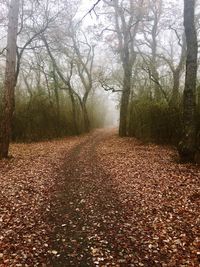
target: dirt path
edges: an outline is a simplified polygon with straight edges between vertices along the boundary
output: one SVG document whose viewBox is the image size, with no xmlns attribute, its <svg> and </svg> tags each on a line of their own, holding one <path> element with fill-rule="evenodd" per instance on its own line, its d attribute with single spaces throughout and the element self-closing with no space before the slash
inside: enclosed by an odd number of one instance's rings
<svg viewBox="0 0 200 267">
<path fill-rule="evenodd" d="M 97 266 L 105 264 L 105 266 L 131 266 L 131 261 L 132 257 L 136 252 L 134 248 L 134 244 L 125 236 L 123 236 L 123 230 L 120 226 L 126 222 L 126 214 L 124 208 L 117 195 L 113 187 L 113 181 L 104 171 L 98 163 L 96 155 L 96 149 L 99 142 L 108 138 L 108 134 L 97 131 L 80 144 L 75 147 L 67 158 L 64 166 L 64 177 L 59 185 L 59 194 L 52 201 L 52 206 L 49 220 L 52 221 L 52 226 L 54 230 L 53 239 L 54 256 L 52 259 L 52 266 Z M 126 238 L 126 245 L 119 242 L 119 237 Z M 122 256 L 127 255 L 126 259 Z"/>
<path fill-rule="evenodd" d="M 71 267 L 96 266 L 133 266 L 162 267 L 167 266 L 195 267 L 199 265 L 199 251 L 198 208 L 199 194 L 195 191 L 198 185 L 199 169 L 192 166 L 183 166 L 176 164 L 171 160 L 175 152 L 171 150 L 157 146 L 142 145 L 132 139 L 121 139 L 116 136 L 113 131 L 96 131 L 75 147 L 67 157 L 63 168 L 65 173 L 59 178 L 58 193 L 52 200 L 52 205 L 49 219 L 52 223 L 53 234 L 52 239 L 52 253 L 51 262 L 52 266 L 67 266 Z"/>
<path fill-rule="evenodd" d="M 126 267 L 196 267 L 200 265 L 200 213 L 199 209 L 200 201 L 200 167 L 193 165 L 182 165 L 175 162 L 176 151 L 170 148 L 151 144 L 144 144 L 132 138 L 119 138 L 114 130 L 99 130 L 84 136 L 68 138 L 61 140 L 31 144 L 17 144 L 12 146 L 13 160 L 0 162 L 0 193 L 0 267 L 27 267 L 31 266 L 52 267 L 101 267 L 105 266 Z"/>
</svg>

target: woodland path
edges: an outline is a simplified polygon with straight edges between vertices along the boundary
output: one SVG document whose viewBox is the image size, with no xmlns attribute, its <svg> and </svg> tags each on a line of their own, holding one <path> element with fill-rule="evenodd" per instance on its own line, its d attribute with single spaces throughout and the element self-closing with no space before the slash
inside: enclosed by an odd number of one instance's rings
<svg viewBox="0 0 200 267">
<path fill-rule="evenodd" d="M 105 140 L 109 135 L 104 132 L 98 131 L 88 137 L 74 148 L 67 157 L 65 164 L 63 165 L 64 171 L 64 179 L 60 184 L 59 194 L 53 201 L 53 207 L 51 217 L 55 229 L 53 238 L 54 240 L 53 246 L 59 254 L 59 257 L 53 257 L 52 266 L 97 266 L 105 264 L 116 266 L 126 266 L 130 265 L 131 259 L 136 252 L 134 248 L 134 243 L 124 233 L 122 225 L 126 225 L 126 211 L 119 199 L 114 187 L 112 179 L 102 168 L 98 161 L 96 153 L 96 149 L 99 143 Z M 123 256 L 127 256 L 126 260 Z"/>
<path fill-rule="evenodd" d="M 172 161 L 170 152 L 164 147 L 161 152 L 155 150 L 159 147 L 138 144 L 135 140 L 133 152 L 135 156 L 129 154 L 131 149 L 124 142 L 130 142 L 130 138 L 121 140 L 111 131 L 97 131 L 84 139 L 81 143 L 74 147 L 68 155 L 63 166 L 64 174 L 59 181 L 57 198 L 53 199 L 53 207 L 51 217 L 53 232 L 53 247 L 58 254 L 52 258 L 52 266 L 72 266 L 76 267 L 93 266 L 146 266 L 150 267 L 163 266 L 197 266 L 199 262 L 199 256 L 197 247 L 199 243 L 197 232 L 198 227 L 193 219 L 197 220 L 198 214 L 191 208 L 198 210 L 197 203 L 199 196 L 196 191 L 188 195 L 187 202 L 194 198 L 189 208 L 183 209 L 184 201 L 182 205 L 182 209 L 175 211 L 174 203 L 181 193 L 185 194 L 188 183 L 184 185 L 182 179 L 177 182 L 177 178 L 180 173 L 176 173 L 174 165 L 170 165 Z M 175 190 L 179 186 L 179 195 Z M 190 218 L 185 218 L 190 211 Z M 139 162 L 141 155 L 144 161 Z M 187 173 L 183 180 L 187 180 Z M 161 179 L 166 179 L 166 174 L 168 182 Z M 117 139 L 113 141 L 113 136 Z M 135 182 L 130 180 L 135 178 Z"/>
<path fill-rule="evenodd" d="M 200 171 L 199 166 L 176 163 L 176 151 L 169 147 L 150 144 L 144 144 L 133 138 L 119 138 L 114 130 L 97 130 L 87 135 L 59 140 L 29 144 L 12 144 L 11 151 L 14 157 L 10 160 L 0 161 L 0 168 L 0 267 L 27 267 L 31 266 L 52 267 L 101 267 L 105 266 L 126 267 L 196 267 L 200 265 Z"/>
</svg>

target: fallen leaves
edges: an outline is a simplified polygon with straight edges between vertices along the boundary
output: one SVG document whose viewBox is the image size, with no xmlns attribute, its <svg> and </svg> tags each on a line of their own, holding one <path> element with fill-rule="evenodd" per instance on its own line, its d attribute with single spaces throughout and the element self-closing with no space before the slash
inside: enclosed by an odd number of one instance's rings
<svg viewBox="0 0 200 267">
<path fill-rule="evenodd" d="M 66 152 L 80 141 L 76 138 L 51 142 L 46 142 L 31 144 L 15 144 L 11 146 L 12 159 L 0 161 L 0 194 L 0 266 L 41 266 L 43 263 L 48 265 L 47 258 L 48 251 L 49 233 L 48 225 L 44 222 L 44 218 L 51 208 L 49 202 L 50 196 L 54 190 L 61 164 L 62 165 L 64 158 Z"/>
<path fill-rule="evenodd" d="M 121 139 L 112 131 L 100 131 L 78 138 L 69 138 L 58 141 L 29 144 L 18 144 L 12 145 L 13 159 L 0 161 L 1 194 L 0 199 L 0 266 L 4 267 L 11 266 L 99 266 L 131 267 L 144 266 L 173 267 L 177 266 L 186 267 L 195 267 L 199 265 L 200 259 L 200 250 L 199 183 L 200 171 L 199 167 L 192 165 L 181 165 L 172 161 L 177 152 L 170 148 L 150 144 L 145 145 L 134 139 L 130 138 Z"/>
<path fill-rule="evenodd" d="M 126 207 L 127 212 L 129 216 L 128 220 L 131 225 L 137 226 L 127 228 L 127 235 L 136 236 L 135 241 L 136 246 L 141 248 L 142 254 L 139 261 L 146 266 L 148 265 L 143 258 L 150 259 L 153 266 L 179 266 L 199 266 L 200 262 L 199 256 L 200 245 L 199 240 L 200 236 L 199 225 L 200 214 L 199 210 L 200 170 L 198 166 L 190 165 L 181 165 L 171 160 L 176 156 L 176 152 L 168 147 L 164 147 L 151 144 L 145 145 L 134 139 L 128 138 L 121 139 L 115 136 L 111 135 L 106 141 L 101 142 L 98 148 L 98 159 L 102 167 L 113 179 L 113 185 L 121 201 Z"/>
</svg>

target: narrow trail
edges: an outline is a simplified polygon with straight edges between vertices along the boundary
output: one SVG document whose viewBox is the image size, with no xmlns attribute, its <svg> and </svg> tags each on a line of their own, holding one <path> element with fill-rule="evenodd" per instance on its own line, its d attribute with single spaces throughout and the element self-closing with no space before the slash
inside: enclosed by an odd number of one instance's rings
<svg viewBox="0 0 200 267">
<path fill-rule="evenodd" d="M 67 157 L 63 167 L 64 171 L 58 186 L 59 193 L 52 199 L 51 210 L 48 219 L 51 223 L 53 228 L 52 245 L 54 255 L 51 260 L 52 266 L 70 266 L 74 267 L 95 266 L 132 266 L 131 261 L 136 251 L 131 240 L 124 236 L 121 225 L 125 223 L 128 216 L 114 189 L 112 178 L 105 172 L 98 163 L 96 155 L 96 148 L 100 141 L 104 140 L 109 137 L 109 133 L 104 133 L 97 131 L 88 137 L 80 144 L 75 147 Z M 127 239 L 125 243 L 119 242 L 123 238 Z M 126 259 L 122 256 L 126 255 Z"/>
<path fill-rule="evenodd" d="M 57 178 L 58 182 L 51 200 L 48 216 L 45 215 L 46 222 L 51 230 L 49 246 L 49 267 L 81 267 L 92 266 L 138 267 L 142 266 L 147 267 L 198 267 L 200 262 L 199 254 L 200 238 L 199 227 L 199 195 L 198 191 L 200 171 L 198 167 L 190 165 L 181 165 L 173 161 L 176 152 L 166 147 L 142 144 L 138 141 L 130 138 L 121 139 L 112 131 L 100 130 L 87 135 L 66 154 L 65 161 Z"/>
<path fill-rule="evenodd" d="M 52 267 L 142 267 L 195 267 L 200 266 L 200 213 L 199 209 L 200 201 L 200 166 L 189 164 L 179 164 L 175 161 L 176 151 L 169 147 L 152 144 L 144 144 L 133 138 L 119 138 L 114 130 L 95 130 L 94 132 L 78 137 L 71 137 L 60 140 L 29 144 L 12 144 L 14 159 L 0 162 L 0 192 L 0 267 L 27 267 L 31 266 Z"/>
</svg>

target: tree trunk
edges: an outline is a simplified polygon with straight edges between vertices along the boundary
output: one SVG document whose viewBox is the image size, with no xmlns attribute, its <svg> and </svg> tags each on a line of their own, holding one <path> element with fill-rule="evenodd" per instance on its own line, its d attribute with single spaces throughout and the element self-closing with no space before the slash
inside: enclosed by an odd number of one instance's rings
<svg viewBox="0 0 200 267">
<path fill-rule="evenodd" d="M 196 138 L 195 115 L 196 101 L 195 97 L 196 89 L 197 65 L 197 54 L 198 50 L 197 45 L 197 36 L 196 32 L 194 19 L 195 5 L 195 0 L 184 0 L 184 23 L 186 39 L 187 47 L 186 73 L 185 81 L 185 85 L 183 99 L 183 134 L 182 139 L 179 145 L 179 152 L 180 158 L 182 162 L 192 162 L 194 161 L 196 146 Z"/>
<path fill-rule="evenodd" d="M 157 39 L 156 41 L 157 33 L 157 18 L 154 22 L 154 24 L 152 32 L 152 45 L 151 43 L 152 49 L 152 65 L 151 70 L 152 68 L 152 74 L 155 80 L 159 82 L 159 74 L 157 68 Z M 162 94 L 161 96 L 160 86 L 156 83 L 154 83 L 154 96 L 156 101 L 159 102 L 161 99 Z"/>
<path fill-rule="evenodd" d="M 16 44 L 17 40 L 18 22 L 19 6 L 20 0 L 11 0 L 8 18 L 9 19 L 7 37 L 7 45 L 6 66 L 5 77 L 3 97 L 3 113 L 1 127 L 1 135 L 0 158 L 4 158 L 8 157 L 8 153 L 10 140 L 12 131 L 12 124 L 14 108 L 15 96 L 14 98 L 15 92 L 16 81 L 15 77 L 16 61 L 16 56 L 17 46 Z"/>
<path fill-rule="evenodd" d="M 180 79 L 180 72 L 179 70 L 175 70 L 173 73 L 173 84 L 172 93 L 170 101 L 170 106 L 178 108 L 176 107 L 178 107 L 179 99 L 179 95 Z"/>
<path fill-rule="evenodd" d="M 84 132 L 89 132 L 90 130 L 90 123 L 88 114 L 86 105 L 84 102 L 82 108 L 83 113 L 84 125 Z"/>
<path fill-rule="evenodd" d="M 179 95 L 180 80 L 181 74 L 185 64 L 186 54 L 186 41 L 185 34 L 183 34 L 182 37 L 182 42 L 181 55 L 179 63 L 177 67 L 175 68 L 174 69 L 173 64 L 171 65 L 170 63 L 170 67 L 173 75 L 173 85 L 172 94 L 170 99 L 170 103 L 169 103 L 173 108 L 177 108 L 179 106 L 180 102 L 180 93 Z"/>
<path fill-rule="evenodd" d="M 123 88 L 120 105 L 120 115 L 119 132 L 119 136 L 123 137 L 127 135 L 128 122 L 127 124 L 128 117 L 128 114 L 129 100 L 131 88 L 131 81 L 132 69 L 133 68 L 129 67 L 129 64 L 125 65 L 124 63 L 124 73 L 123 84 Z"/>
<path fill-rule="evenodd" d="M 54 91 L 56 103 L 56 110 L 57 124 L 58 132 L 60 132 L 60 99 L 59 94 L 58 81 L 57 79 L 55 66 L 53 66 L 53 73 L 54 87 Z"/>
<path fill-rule="evenodd" d="M 75 99 L 73 93 L 71 89 L 71 85 L 69 89 L 70 100 L 71 98 L 72 110 L 73 126 L 74 130 L 74 134 L 78 135 L 79 133 L 79 131 L 77 121 L 77 111 Z"/>
<path fill-rule="evenodd" d="M 161 101 L 162 97 L 160 87 L 157 83 L 154 83 L 154 95 L 155 99 L 157 102 Z M 155 80 L 155 81 L 159 81 L 159 75 L 158 71 L 157 71 L 155 66 L 153 66 L 152 70 L 152 74 Z"/>
</svg>

